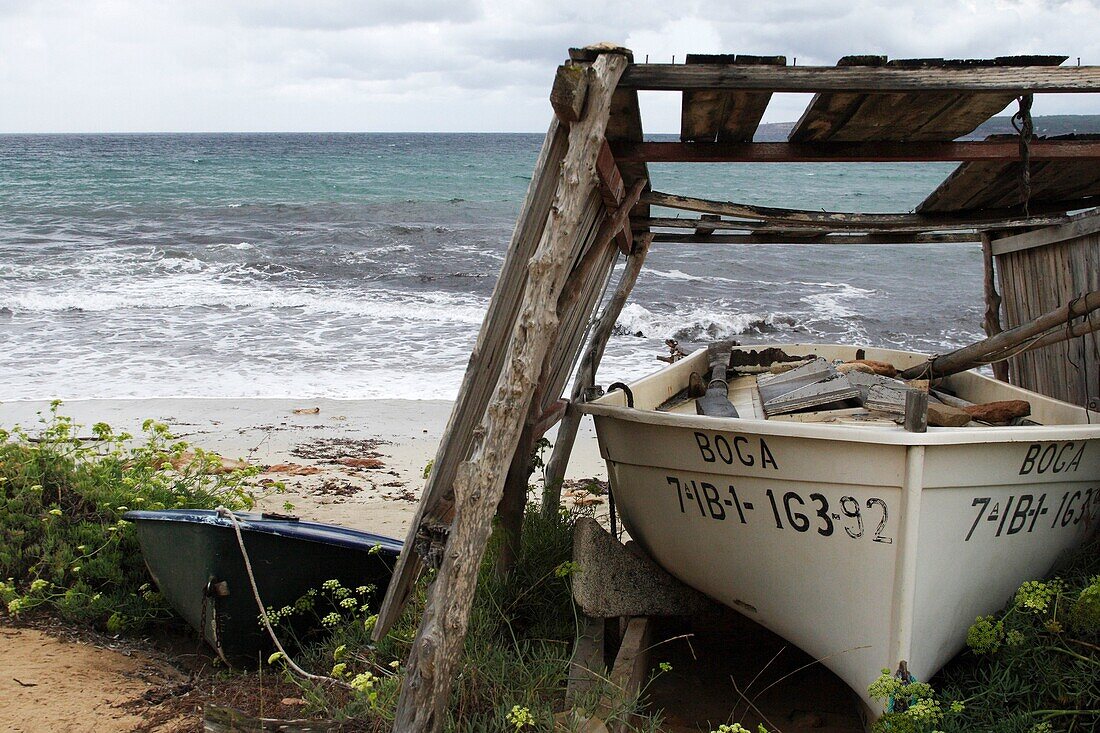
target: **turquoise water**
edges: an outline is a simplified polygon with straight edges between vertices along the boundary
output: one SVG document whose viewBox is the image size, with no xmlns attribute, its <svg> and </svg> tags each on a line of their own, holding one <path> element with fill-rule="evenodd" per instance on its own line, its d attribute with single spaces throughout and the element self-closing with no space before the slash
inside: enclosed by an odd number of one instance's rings
<svg viewBox="0 0 1100 733">
<path fill-rule="evenodd" d="M 429 377 L 445 398 L 456 392 L 531 174 L 542 136 L 486 134 L 120 135 L 0 136 L 0 370 L 0 400 L 57 397 L 244 396 L 423 397 L 422 381 Z M 600 375 L 604 382 L 652 371 L 666 339 L 845 340 L 939 352 L 980 336 L 981 258 L 976 245 L 850 246 L 657 245 L 618 326 Z M 775 206 L 864 211 L 909 211 L 951 171 L 951 165 L 654 165 L 650 171 L 657 190 Z"/>
</svg>

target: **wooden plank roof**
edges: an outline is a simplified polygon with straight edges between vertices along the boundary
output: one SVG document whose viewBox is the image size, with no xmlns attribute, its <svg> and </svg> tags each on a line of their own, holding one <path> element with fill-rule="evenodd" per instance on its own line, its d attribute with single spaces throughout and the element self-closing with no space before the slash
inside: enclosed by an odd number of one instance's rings
<svg viewBox="0 0 1100 733">
<path fill-rule="evenodd" d="M 1022 208 L 1024 204 L 1023 163 L 1017 160 L 997 162 L 966 162 L 959 167 L 917 207 L 917 211 L 924 214 L 958 212 L 991 209 L 1007 209 Z M 1030 165 L 1030 195 L 1027 203 L 1063 206 L 1067 210 L 1093 205 L 1089 199 L 1100 195 L 1100 162 L 1090 158 L 1072 159 L 1033 161 Z M 1068 135 L 1050 139 L 1093 141 L 1100 140 L 1100 135 Z"/>
<path fill-rule="evenodd" d="M 878 93 L 852 92 L 829 92 L 817 94 L 789 135 L 790 142 L 813 142 L 905 141 L 909 140 L 950 141 L 969 133 L 1016 99 L 1015 92 L 906 91 Z M 961 69 L 981 67 L 1057 66 L 1067 59 L 1063 56 L 1032 56 L 985 60 L 910 59 L 888 61 L 884 56 L 843 57 L 837 64 L 842 67 L 863 66 L 914 69 Z"/>
<path fill-rule="evenodd" d="M 732 91 L 703 89 L 699 90 L 684 90 L 682 99 L 681 140 L 704 142 L 746 142 L 751 141 L 772 96 L 771 92 Z M 782 65 L 787 64 L 784 56 L 713 55 L 689 54 L 685 60 L 688 64 Z"/>
<path fill-rule="evenodd" d="M 917 215 L 928 220 L 927 234 L 953 217 L 962 222 L 1012 217 L 1014 225 L 1024 211 L 1021 163 L 1017 136 L 1001 136 L 978 142 L 958 140 L 1021 98 L 1038 93 L 1100 93 L 1100 66 L 1061 66 L 1066 56 L 1041 55 L 952 60 L 938 58 L 889 60 L 882 56 L 846 56 L 835 66 L 792 66 L 783 56 L 717 55 L 689 54 L 685 64 L 630 63 L 623 74 L 614 97 L 606 136 L 626 184 L 649 177 L 646 162 L 828 162 L 957 160 L 963 164 L 918 206 Z M 1029 170 L 1031 181 L 1028 212 L 1056 215 L 1100 202 L 1100 135 L 1035 139 Z M 681 91 L 680 142 L 645 141 L 637 92 L 641 90 Z M 782 92 L 811 92 L 815 94 L 784 143 L 753 142 L 771 95 Z M 636 232 L 658 225 L 644 198 L 633 213 Z M 718 236 L 712 227 L 702 226 L 692 237 Z M 590 60 L 583 52 L 570 53 L 574 61 Z M 773 235 L 766 228 L 751 232 L 752 236 Z"/>
</svg>

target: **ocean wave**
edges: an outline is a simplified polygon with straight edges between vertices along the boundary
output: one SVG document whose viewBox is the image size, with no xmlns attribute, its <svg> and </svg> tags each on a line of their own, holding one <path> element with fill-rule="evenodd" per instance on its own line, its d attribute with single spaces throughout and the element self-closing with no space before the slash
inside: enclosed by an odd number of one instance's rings
<svg viewBox="0 0 1100 733">
<path fill-rule="evenodd" d="M 307 314 L 338 314 L 420 321 L 444 321 L 479 325 L 484 315 L 485 299 L 474 294 L 435 292 L 414 293 L 385 289 L 343 291 L 330 287 L 292 287 L 274 288 L 217 281 L 201 276 L 179 274 L 155 279 L 136 280 L 97 287 L 85 282 L 66 287 L 33 290 L 9 295 L 2 304 L 15 312 L 43 313 L 72 311 L 99 312 L 138 310 L 160 311 L 176 308 L 241 309 L 256 311 L 298 309 Z"/>
<path fill-rule="evenodd" d="M 679 341 L 690 341 L 726 339 L 741 335 L 774 333 L 793 330 L 798 326 L 796 319 L 788 315 L 771 313 L 716 313 L 701 309 L 679 311 L 666 315 L 655 314 L 639 304 L 633 303 L 625 306 L 615 326 L 615 334 L 661 339 L 675 339 Z"/>
</svg>

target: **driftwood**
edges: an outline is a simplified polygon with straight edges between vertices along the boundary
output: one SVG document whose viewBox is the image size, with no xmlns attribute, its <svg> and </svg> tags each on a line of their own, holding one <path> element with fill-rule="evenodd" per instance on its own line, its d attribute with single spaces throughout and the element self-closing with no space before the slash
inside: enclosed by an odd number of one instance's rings
<svg viewBox="0 0 1100 733">
<path fill-rule="evenodd" d="M 585 390 L 594 384 L 595 375 L 603 356 L 608 339 L 643 266 L 653 235 L 647 235 L 636 240 L 634 250 L 628 258 L 616 290 L 593 329 L 588 348 L 581 362 L 576 376 L 569 406 L 559 426 L 551 458 L 546 467 L 543 501 L 543 511 L 549 514 L 557 512 L 560 502 L 562 482 L 579 426 L 581 415 L 576 406 L 583 399 Z"/>
<path fill-rule="evenodd" d="M 940 378 L 981 366 L 1032 349 L 1053 344 L 1100 329 L 1100 321 L 1087 320 L 1084 324 L 1072 324 L 1071 320 L 1087 316 L 1100 308 L 1100 291 L 1093 291 L 1077 298 L 1065 305 L 1041 316 L 1030 322 L 944 355 L 935 357 L 923 363 L 905 370 L 898 375 L 901 379 Z"/>
<path fill-rule="evenodd" d="M 492 518 L 502 494 L 504 481 L 557 326 L 556 306 L 571 265 L 570 250 L 587 195 L 595 186 L 595 161 L 606 130 L 611 95 L 627 63 L 625 56 L 605 53 L 592 66 L 585 117 L 570 128 L 568 149 L 562 163 L 550 214 L 537 249 L 528 264 L 528 276 L 519 313 L 511 334 L 507 358 L 477 431 L 469 457 L 459 467 L 454 484 L 456 511 L 437 575 L 430 590 L 427 605 L 409 655 L 406 674 L 395 715 L 394 730 L 436 731 L 442 728 L 454 671 L 459 661 L 475 589 L 477 572 L 491 528 Z"/>
</svg>

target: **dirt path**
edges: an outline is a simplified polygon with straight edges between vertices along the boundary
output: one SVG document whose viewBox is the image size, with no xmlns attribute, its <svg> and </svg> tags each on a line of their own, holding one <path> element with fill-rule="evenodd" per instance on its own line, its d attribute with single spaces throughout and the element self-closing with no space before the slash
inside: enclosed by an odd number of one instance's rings
<svg viewBox="0 0 1100 733">
<path fill-rule="evenodd" d="M 16 733 L 89 733 L 133 731 L 147 721 L 158 692 L 172 676 L 159 663 L 139 652 L 101 648 L 85 642 L 64 640 L 35 629 L 0 626 L 0 730 Z M 167 733 L 180 727 L 176 722 L 153 729 Z"/>
</svg>

